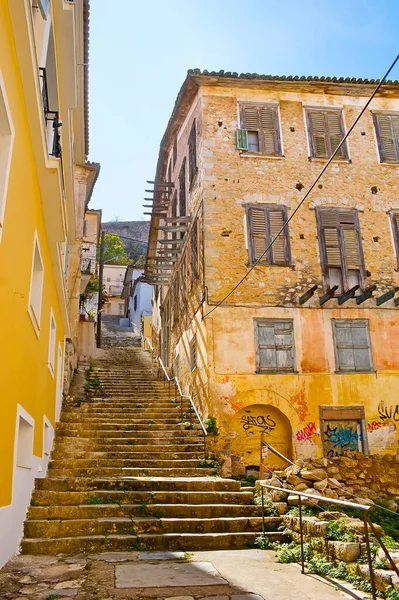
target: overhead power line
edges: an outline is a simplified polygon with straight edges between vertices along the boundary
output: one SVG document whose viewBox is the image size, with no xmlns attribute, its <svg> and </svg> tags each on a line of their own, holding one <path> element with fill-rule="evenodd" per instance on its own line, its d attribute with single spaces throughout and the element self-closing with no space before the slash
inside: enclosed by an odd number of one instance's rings
<svg viewBox="0 0 399 600">
<path fill-rule="evenodd" d="M 224 303 L 237 289 L 245 280 L 267 253 L 281 234 L 283 233 L 287 226 L 294 217 L 315 187 L 326 171 L 338 152 L 354 129 L 361 118 L 380 89 L 390 73 L 395 66 L 399 59 L 399 54 L 398 54 L 385 74 L 379 82 L 375 89 L 358 116 L 348 130 L 335 150 L 314 181 L 311 186 L 288 219 L 284 223 L 279 231 L 261 255 L 248 270 L 247 272 L 228 293 L 225 297 L 221 300 L 210 310 L 202 317 L 202 321 Z"/>
</svg>

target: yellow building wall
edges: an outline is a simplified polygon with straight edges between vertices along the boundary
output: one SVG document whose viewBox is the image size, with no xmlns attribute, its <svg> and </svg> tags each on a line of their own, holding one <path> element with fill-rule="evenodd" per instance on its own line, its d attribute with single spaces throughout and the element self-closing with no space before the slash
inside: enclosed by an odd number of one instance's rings
<svg viewBox="0 0 399 600">
<path fill-rule="evenodd" d="M 327 437 L 321 426 L 319 407 L 328 405 L 334 407 L 356 406 L 364 408 L 368 451 L 372 453 L 397 453 L 399 449 L 398 425 L 399 413 L 397 394 L 399 363 L 399 323 L 394 310 L 358 309 L 330 309 L 258 308 L 222 307 L 207 319 L 209 378 L 208 414 L 216 418 L 220 436 L 211 439 L 215 450 L 225 456 L 228 469 L 238 474 L 248 465 L 259 465 L 260 433 L 265 430 L 265 440 L 282 451 L 278 444 L 284 442 L 289 458 L 305 458 L 322 456 Z M 254 318 L 293 318 L 297 373 L 277 374 L 257 374 L 254 326 Z M 368 319 L 369 323 L 374 373 L 336 373 L 332 325 L 332 319 L 353 319 L 358 318 Z M 276 408 L 289 419 L 284 425 L 274 413 Z M 273 463 L 272 454 L 268 462 Z M 336 449 L 340 453 L 339 442 Z"/>
<path fill-rule="evenodd" d="M 40 458 L 43 452 L 44 416 L 54 425 L 57 375 L 58 344 L 64 342 L 64 331 L 49 252 L 47 241 L 38 182 L 25 105 L 30 100 L 25 98 L 20 78 L 9 15 L 6 0 L 0 0 L 0 67 L 3 77 L 15 133 L 2 236 L 0 244 L 0 330 L 1 334 L 0 355 L 0 404 L 1 408 L 0 431 L 0 451 L 2 465 L 0 477 L 0 507 L 11 504 L 17 404 L 21 405 L 35 420 L 33 454 Z M 39 339 L 35 332 L 28 311 L 29 296 L 35 231 L 37 232 L 44 268 L 44 278 Z M 48 367 L 50 308 L 53 309 L 56 327 L 55 371 L 53 378 Z"/>
</svg>

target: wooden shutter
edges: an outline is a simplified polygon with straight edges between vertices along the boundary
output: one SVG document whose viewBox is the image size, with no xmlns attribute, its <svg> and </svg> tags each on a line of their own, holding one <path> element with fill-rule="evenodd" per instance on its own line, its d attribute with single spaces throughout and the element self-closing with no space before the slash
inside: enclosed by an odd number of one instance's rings
<svg viewBox="0 0 399 600">
<path fill-rule="evenodd" d="M 245 129 L 237 129 L 236 132 L 236 146 L 238 150 L 248 151 L 248 131 Z"/>
<path fill-rule="evenodd" d="M 311 138 L 312 148 L 312 155 L 315 157 L 326 158 L 328 154 L 328 150 L 326 136 L 326 131 L 324 115 L 323 111 L 314 111 L 308 111 L 309 130 Z"/>
<path fill-rule="evenodd" d="M 190 133 L 188 147 L 189 145 L 189 182 L 190 187 L 197 171 L 197 162 L 196 141 L 197 143 L 196 136 L 196 120 L 194 120 Z"/>
<path fill-rule="evenodd" d="M 396 254 L 398 260 L 399 262 L 399 212 L 395 212 L 397 211 L 391 213 L 391 217 L 393 233 L 394 242 Z"/>
<path fill-rule="evenodd" d="M 370 342 L 368 321 L 364 320 L 338 320 L 333 322 L 334 332 L 334 338 L 336 351 L 337 371 L 369 371 L 373 370 Z"/>
<path fill-rule="evenodd" d="M 340 111 L 327 111 L 326 116 L 327 126 L 330 143 L 330 152 L 329 156 L 332 155 L 339 145 L 344 135 L 342 124 L 342 115 Z M 345 143 L 344 143 L 339 150 L 335 156 L 341 158 L 346 158 Z"/>
<path fill-rule="evenodd" d="M 179 216 L 185 216 L 187 212 L 186 199 L 186 176 L 185 161 L 184 161 L 180 171 L 179 178 Z"/>
<path fill-rule="evenodd" d="M 241 120 L 242 130 L 237 130 L 236 136 L 237 144 L 237 148 L 242 149 L 248 149 L 248 131 L 258 132 L 259 150 L 261 153 L 266 155 L 275 156 L 280 154 L 280 142 L 277 107 L 271 106 L 252 106 L 244 105 L 241 109 Z M 246 135 L 242 136 L 242 131 L 246 131 Z"/>
<path fill-rule="evenodd" d="M 190 356 L 190 371 L 193 371 L 197 366 L 197 354 L 196 339 L 196 335 L 194 335 L 189 344 Z"/>
<path fill-rule="evenodd" d="M 376 125 L 378 141 L 380 153 L 380 158 L 382 162 L 399 162 L 399 115 L 391 115 L 380 113 L 374 115 Z"/>
<path fill-rule="evenodd" d="M 261 136 L 262 136 L 261 142 L 263 142 L 263 153 L 267 155 L 279 155 L 279 144 L 277 127 L 277 110 L 273 107 L 261 107 L 260 110 Z"/>
<path fill-rule="evenodd" d="M 294 371 L 294 351 L 293 322 L 290 320 L 257 320 L 255 323 L 255 329 L 257 349 L 257 369 L 260 372 L 275 371 Z"/>
<path fill-rule="evenodd" d="M 248 213 L 249 219 L 250 241 L 250 246 L 251 250 L 250 255 L 250 261 L 254 262 L 262 257 L 262 261 L 267 262 L 267 257 L 263 255 L 267 246 L 267 231 L 266 212 L 265 208 L 250 207 Z"/>
<path fill-rule="evenodd" d="M 196 219 L 193 224 L 191 235 L 191 280 L 193 284 L 198 276 L 198 253 L 199 255 L 198 248 L 198 219 Z"/>
<path fill-rule="evenodd" d="M 344 268 L 346 272 L 350 270 L 364 271 L 364 268 L 361 249 L 361 243 L 357 217 L 355 210 L 324 209 L 319 209 L 318 214 L 321 231 L 321 241 L 324 246 L 322 254 L 322 260 L 324 255 L 326 267 Z"/>
<path fill-rule="evenodd" d="M 260 122 L 259 108 L 255 106 L 244 106 L 242 113 L 242 123 L 243 129 L 254 131 L 260 130 L 261 127 Z"/>
<path fill-rule="evenodd" d="M 344 136 L 342 114 L 341 110 L 315 110 L 311 109 L 307 111 L 308 117 L 309 131 L 312 149 L 312 156 L 316 158 L 329 158 L 335 151 Z M 336 158 L 347 158 L 347 154 L 346 143 L 344 143 L 336 154 Z"/>
<path fill-rule="evenodd" d="M 275 240 L 271 248 L 271 258 L 270 262 L 274 264 L 289 264 L 290 261 L 288 235 L 287 227 L 285 227 L 278 237 L 275 239 L 280 230 L 282 229 L 286 218 L 285 212 L 281 209 L 275 209 L 270 208 L 267 212 L 268 212 L 270 235 L 273 240 Z"/>
</svg>

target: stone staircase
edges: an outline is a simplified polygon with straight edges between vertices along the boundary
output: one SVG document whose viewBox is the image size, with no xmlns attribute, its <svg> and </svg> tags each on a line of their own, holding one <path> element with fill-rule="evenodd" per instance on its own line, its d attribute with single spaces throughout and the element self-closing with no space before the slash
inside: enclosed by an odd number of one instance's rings
<svg viewBox="0 0 399 600">
<path fill-rule="evenodd" d="M 93 398 L 91 402 L 82 402 L 80 406 L 68 404 L 63 410 L 61 422 L 57 426 L 55 444 L 47 477 L 37 480 L 25 525 L 22 553 L 45 554 L 143 550 L 189 550 L 242 548 L 252 546 L 261 529 L 261 508 L 253 504 L 253 491 L 241 490 L 239 481 L 218 477 L 214 469 L 200 467 L 200 460 L 204 457 L 203 436 L 199 424 L 194 423 L 189 430 L 182 420 L 180 404 L 169 397 L 168 388 L 152 368 L 150 355 L 141 349 L 107 349 L 105 358 L 96 362 L 91 377 L 99 378 L 104 397 Z M 266 527 L 272 539 L 281 538 L 276 529 L 280 522 L 280 517 L 266 518 Z"/>
</svg>

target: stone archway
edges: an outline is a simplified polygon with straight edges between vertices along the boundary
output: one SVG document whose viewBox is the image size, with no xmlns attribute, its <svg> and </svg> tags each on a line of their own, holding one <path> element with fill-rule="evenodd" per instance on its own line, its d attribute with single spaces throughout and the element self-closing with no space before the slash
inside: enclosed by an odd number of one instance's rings
<svg viewBox="0 0 399 600">
<path fill-rule="evenodd" d="M 247 468 L 251 466 L 259 470 L 260 460 L 260 440 L 261 432 L 265 433 L 265 440 L 285 456 L 292 459 L 292 428 L 289 420 L 282 411 L 272 405 L 254 404 L 245 407 L 235 413 L 231 420 L 231 430 L 235 435 L 231 445 L 232 465 L 233 474 L 245 474 Z M 273 469 L 286 467 L 287 463 L 269 451 L 263 461 L 265 465 Z"/>
</svg>

